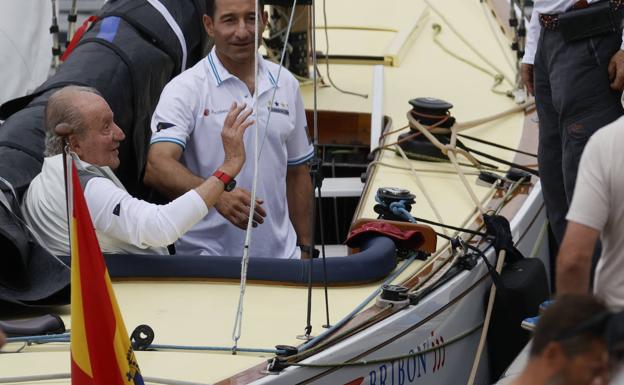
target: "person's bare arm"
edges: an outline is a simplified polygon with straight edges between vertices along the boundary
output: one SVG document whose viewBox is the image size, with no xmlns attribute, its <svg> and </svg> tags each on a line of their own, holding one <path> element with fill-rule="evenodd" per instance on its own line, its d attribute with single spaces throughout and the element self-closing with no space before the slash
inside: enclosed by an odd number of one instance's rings
<svg viewBox="0 0 624 385">
<path fill-rule="evenodd" d="M 251 108 L 245 111 L 245 105 L 238 106 L 234 103 L 225 119 L 221 135 L 224 151 L 224 160 L 222 165 L 217 169 L 232 177 L 237 176 L 241 169 L 245 161 L 246 157 L 243 138 L 245 131 L 254 121 L 248 119 L 252 112 Z M 223 182 L 215 176 L 212 176 L 207 179 L 195 189 L 209 208 L 216 204 L 223 192 L 224 186 Z"/>
<path fill-rule="evenodd" d="M 169 198 L 173 199 L 202 184 L 204 179 L 194 174 L 183 165 L 180 161 L 183 149 L 178 144 L 167 142 L 159 142 L 151 145 L 148 154 L 144 183 L 160 192 Z M 213 204 L 220 214 L 233 224 L 242 229 L 246 229 L 249 208 L 251 200 L 249 191 L 237 188 L 230 192 L 223 192 Z M 266 214 L 262 206 L 262 199 L 258 199 L 255 207 L 254 220 L 254 225 L 262 223 Z M 243 104 L 237 107 L 239 115 L 247 105 Z M 245 115 L 250 116 L 246 111 Z"/>
<path fill-rule="evenodd" d="M 600 231 L 573 221 L 569 221 L 566 230 L 557 258 L 556 271 L 556 286 L 558 295 L 576 293 L 587 293 L 589 289 L 592 256 Z"/>
<path fill-rule="evenodd" d="M 528 95 L 534 95 L 534 65 L 532 64 L 522 63 L 520 69 L 522 81 L 524 85 Z"/>
<path fill-rule="evenodd" d="M 144 179 L 144 183 L 149 186 L 154 188 L 168 198 L 173 199 L 202 184 L 204 179 L 192 173 L 179 161 L 183 150 L 181 146 L 175 143 L 167 142 L 159 142 L 151 145 L 149 149 Z"/>
<path fill-rule="evenodd" d="M 313 189 L 309 172 L 309 166 L 306 164 L 302 165 L 288 167 L 286 180 L 287 190 L 287 196 L 289 212 L 289 216 L 297 235 L 297 243 L 304 245 L 312 245 L 312 239 L 311 222 L 312 214 L 312 200 Z M 302 253 L 302 258 L 308 258 L 311 256 L 306 253 Z"/>
<path fill-rule="evenodd" d="M 620 49 L 614 55 L 611 59 L 608 68 L 609 78 L 611 82 L 610 86 L 613 90 L 620 91 L 624 90 L 624 50 Z"/>
</svg>

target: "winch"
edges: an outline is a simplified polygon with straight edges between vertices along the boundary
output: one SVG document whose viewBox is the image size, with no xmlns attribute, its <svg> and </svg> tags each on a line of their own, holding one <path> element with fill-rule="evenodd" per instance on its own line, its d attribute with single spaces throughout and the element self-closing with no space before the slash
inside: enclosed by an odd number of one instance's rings
<svg viewBox="0 0 624 385">
<path fill-rule="evenodd" d="M 442 143 L 447 145 L 450 141 L 449 129 L 455 122 L 455 118 L 451 115 L 449 110 L 454 106 L 443 100 L 430 97 L 420 97 L 408 101 L 412 108 L 408 113 L 417 121 L 424 126 L 429 128 L 429 131 Z M 445 160 L 449 159 L 436 147 L 415 127 L 410 127 L 410 131 L 399 136 L 398 145 L 406 152 L 409 157 L 427 161 L 436 161 Z"/>
<path fill-rule="evenodd" d="M 409 190 L 397 187 L 382 187 L 377 190 L 376 201 L 379 203 L 374 206 L 374 211 L 379 214 L 378 219 L 382 219 L 400 221 L 412 221 L 413 219 L 410 214 L 412 206 L 415 202 L 415 195 L 410 192 Z"/>
</svg>

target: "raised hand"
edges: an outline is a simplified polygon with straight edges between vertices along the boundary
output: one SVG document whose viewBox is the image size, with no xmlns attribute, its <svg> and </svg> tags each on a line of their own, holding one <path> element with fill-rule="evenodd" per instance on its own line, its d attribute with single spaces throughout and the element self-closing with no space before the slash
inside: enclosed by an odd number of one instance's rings
<svg viewBox="0 0 624 385">
<path fill-rule="evenodd" d="M 246 157 L 243 137 L 246 130 L 255 121 L 248 119 L 252 112 L 252 109 L 247 109 L 245 104 L 238 105 L 233 103 L 225 119 L 223 128 L 221 134 L 225 156 L 223 164 L 220 169 L 231 176 L 236 176 L 240 171 L 245 161 Z"/>
</svg>

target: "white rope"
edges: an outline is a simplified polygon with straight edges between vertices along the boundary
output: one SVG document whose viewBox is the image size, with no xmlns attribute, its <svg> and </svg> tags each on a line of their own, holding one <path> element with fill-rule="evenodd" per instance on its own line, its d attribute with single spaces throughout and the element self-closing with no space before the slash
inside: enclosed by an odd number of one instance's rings
<svg viewBox="0 0 624 385">
<path fill-rule="evenodd" d="M 475 381 L 478 368 L 487 337 L 495 298 L 496 290 L 495 284 L 492 284 L 490 290 L 487 308 L 482 331 L 477 350 L 470 375 L 468 380 L 467 385 L 473 385 Z M 496 269 L 497 274 L 500 274 L 504 265 L 506 254 L 506 250 L 501 250 L 499 253 Z"/>
<path fill-rule="evenodd" d="M 507 48 L 503 44 L 500 38 L 500 34 L 493 22 L 491 13 L 485 1 L 481 1 L 481 7 L 483 11 L 484 16 L 486 19 L 491 32 L 504 58 L 513 74 L 517 72 L 517 68 L 510 57 L 509 57 Z"/>
<path fill-rule="evenodd" d="M 524 111 L 529 108 L 533 107 L 535 104 L 534 98 L 530 98 L 530 99 L 521 104 L 517 105 L 513 107 L 498 113 L 488 116 L 470 121 L 462 122 L 455 123 L 454 128 L 459 132 L 481 125 L 485 123 L 503 118 L 518 112 Z"/>
<path fill-rule="evenodd" d="M 468 192 L 475 205 L 479 210 L 481 214 L 485 214 L 485 210 L 479 199 L 477 197 L 475 193 L 467 179 L 456 158 L 455 153 L 457 150 L 456 144 L 457 134 L 457 130 L 452 128 L 450 129 L 452 130 L 451 137 L 451 141 L 449 145 L 450 147 L 447 155 L 449 159 L 455 168 L 461 181 Z"/>
<path fill-rule="evenodd" d="M 234 326 L 232 334 L 233 346 L 232 350 L 234 355 L 242 332 L 243 307 L 246 284 L 251 236 L 251 232 L 253 225 L 253 215 L 255 211 L 257 181 L 258 177 L 258 150 L 259 144 L 258 121 L 258 68 L 259 62 L 258 58 L 259 38 L 258 34 L 260 17 L 258 0 L 255 0 L 255 7 L 254 49 L 254 97 L 253 101 L 254 129 L 254 167 L 251 196 L 250 208 L 244 244 L 243 255 L 241 262 L 241 277 L 239 298 Z"/>
<path fill-rule="evenodd" d="M 437 14 L 440 18 L 455 34 L 465 45 L 469 48 L 484 62 L 503 76 L 508 83 L 513 86 L 514 84 L 504 72 L 497 66 L 488 59 L 482 54 L 470 43 L 465 39 L 440 11 L 434 6 L 430 0 L 423 0 L 432 11 Z"/>
<path fill-rule="evenodd" d="M 244 297 L 246 289 L 246 284 L 251 242 L 251 234 L 253 227 L 253 218 L 255 210 L 257 191 L 258 174 L 260 157 L 267 134 L 271 116 L 272 108 L 277 91 L 287 44 L 285 43 L 282 52 L 277 76 L 268 110 L 268 114 L 261 146 L 259 142 L 258 115 L 258 104 L 259 100 L 258 89 L 259 55 L 258 56 L 259 42 L 258 34 L 259 26 L 259 18 L 261 17 L 258 0 L 256 0 L 255 5 L 256 21 L 255 19 L 254 66 L 254 103 L 253 107 L 254 111 L 254 169 L 251 193 L 251 198 L 243 252 L 243 256 L 241 262 L 241 275 L 239 299 L 236 314 L 232 335 L 232 339 L 234 344 L 232 349 L 235 354 L 239 340 L 242 333 L 242 322 L 244 310 Z M 292 26 L 295 10 L 297 0 L 293 0 L 293 5 L 286 33 L 286 41 L 287 43 Z"/>
<path fill-rule="evenodd" d="M 425 197 L 429 205 L 434 212 L 434 213 L 439 223 L 444 223 L 444 221 L 434 202 L 431 198 L 425 186 L 420 179 L 418 174 L 414 168 L 412 164 L 403 150 L 399 145 L 395 145 L 396 149 L 400 154 L 404 161 L 410 168 L 411 173 L 415 180 L 417 185 Z M 442 228 L 443 233 L 448 236 L 448 232 L 446 228 Z"/>
</svg>

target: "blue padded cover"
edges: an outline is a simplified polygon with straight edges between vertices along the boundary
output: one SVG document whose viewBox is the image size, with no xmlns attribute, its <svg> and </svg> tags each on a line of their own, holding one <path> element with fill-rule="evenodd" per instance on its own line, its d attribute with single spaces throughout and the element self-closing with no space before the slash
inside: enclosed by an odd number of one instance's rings
<svg viewBox="0 0 624 385">
<path fill-rule="evenodd" d="M 189 278 L 240 279 L 241 257 L 186 255 L 176 255 L 172 256 L 141 254 L 107 254 L 105 257 L 110 276 L 116 278 Z M 379 280 L 387 276 L 396 267 L 395 244 L 391 239 L 383 236 L 375 236 L 365 241 L 361 247 L 361 252 L 349 256 L 326 258 L 328 284 L 356 284 Z M 323 284 L 323 260 L 319 258 L 311 260 L 264 258 L 255 257 L 249 259 L 248 279 L 252 280 L 306 284 L 310 267 L 312 264 L 312 283 Z M 65 256 L 61 259 L 69 264 L 69 257 Z"/>
</svg>

